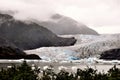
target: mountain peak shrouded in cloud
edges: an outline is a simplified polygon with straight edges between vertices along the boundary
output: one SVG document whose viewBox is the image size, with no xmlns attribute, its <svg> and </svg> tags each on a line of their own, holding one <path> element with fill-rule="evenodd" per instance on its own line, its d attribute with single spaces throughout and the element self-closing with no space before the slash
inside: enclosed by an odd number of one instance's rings
<svg viewBox="0 0 120 80">
<path fill-rule="evenodd" d="M 38 22 L 38 24 L 43 26 L 47 28 L 53 32 L 54 33 L 60 35 L 64 35 L 79 34 L 84 34 L 93 35 L 97 35 L 99 34 L 95 31 L 89 28 L 85 25 L 76 21 L 73 19 L 69 17 L 67 17 L 63 15 L 57 14 L 53 14 L 55 15 L 52 15 L 48 21 L 36 21 L 37 24 Z"/>
<path fill-rule="evenodd" d="M 51 16 L 51 19 L 58 19 L 62 18 L 62 15 L 58 14 L 55 14 Z"/>
<path fill-rule="evenodd" d="M 15 19 L 11 16 L 7 14 L 1 14 L 0 12 L 0 37 L 4 38 L 12 43 L 19 48 L 24 50 L 33 49 L 41 47 L 57 46 L 70 46 L 75 44 L 76 43 L 76 39 L 74 37 L 68 38 L 66 38 L 60 37 L 55 34 L 49 30 L 45 28 L 44 27 L 37 24 L 33 22 L 32 22 L 28 24 L 23 21 L 17 20 Z"/>
<path fill-rule="evenodd" d="M 96 30 L 100 33 L 118 33 L 120 29 L 119 27 L 120 25 L 120 0 L 11 0 L 13 1 L 5 0 L 0 0 L 0 10 L 10 10 L 18 12 L 14 14 L 14 16 L 15 18 L 24 20 L 26 19 L 33 18 L 41 21 L 42 20 L 46 20 L 52 15 L 56 13 L 62 14 L 62 15 L 70 17 L 74 19 L 79 22 L 81 22 L 87 25 Z M 118 29 L 111 32 L 110 30 L 109 32 L 109 27 L 113 26 L 116 26 L 111 28 L 116 28 Z M 99 30 L 100 26 L 103 30 Z M 107 28 L 108 29 L 103 29 L 105 28 Z"/>
</svg>

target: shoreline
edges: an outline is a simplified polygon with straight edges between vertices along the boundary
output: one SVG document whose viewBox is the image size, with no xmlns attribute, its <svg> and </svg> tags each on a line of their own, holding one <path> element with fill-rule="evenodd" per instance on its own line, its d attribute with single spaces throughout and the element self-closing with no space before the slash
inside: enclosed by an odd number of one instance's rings
<svg viewBox="0 0 120 80">
<path fill-rule="evenodd" d="M 74 62 L 69 61 L 57 62 L 50 61 L 38 60 L 26 60 L 29 65 L 32 66 L 36 66 L 41 68 L 42 70 L 46 67 L 51 67 L 52 66 L 55 72 L 59 72 L 60 70 L 60 68 L 64 68 L 66 71 L 71 72 L 76 72 L 76 71 L 78 68 L 83 69 L 88 68 L 86 67 L 90 67 L 94 69 L 98 70 L 98 72 L 105 72 L 105 73 L 111 68 L 115 65 L 119 68 L 120 68 L 120 64 L 114 63 L 112 63 L 113 62 L 115 62 L 115 60 L 111 62 L 111 63 L 110 65 L 110 63 L 106 64 L 107 62 L 106 60 L 106 63 L 101 63 L 103 62 L 99 63 L 80 63 L 80 60 L 79 62 L 75 61 L 77 62 L 73 61 Z M 22 59 L 18 60 L 0 60 L 0 68 L 7 68 L 13 65 L 20 65 L 24 60 L 25 59 Z M 108 62 L 110 62 L 109 60 Z"/>
</svg>

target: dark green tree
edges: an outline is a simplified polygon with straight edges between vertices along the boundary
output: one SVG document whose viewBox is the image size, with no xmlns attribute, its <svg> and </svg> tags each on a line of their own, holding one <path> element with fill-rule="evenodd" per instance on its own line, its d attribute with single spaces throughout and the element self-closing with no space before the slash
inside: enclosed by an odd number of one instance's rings
<svg viewBox="0 0 120 80">
<path fill-rule="evenodd" d="M 39 80 L 37 79 L 38 77 L 36 73 L 35 75 L 35 73 L 31 68 L 26 62 L 25 60 L 21 65 L 22 66 L 16 67 L 17 66 L 13 66 L 10 68 L 4 69 L 2 68 L 0 72 L 0 80 Z"/>
<path fill-rule="evenodd" d="M 109 80 L 120 80 L 120 69 L 115 66 L 117 65 L 114 65 L 114 68 L 113 66 L 110 70 L 109 68 L 108 74 L 109 76 Z"/>
</svg>

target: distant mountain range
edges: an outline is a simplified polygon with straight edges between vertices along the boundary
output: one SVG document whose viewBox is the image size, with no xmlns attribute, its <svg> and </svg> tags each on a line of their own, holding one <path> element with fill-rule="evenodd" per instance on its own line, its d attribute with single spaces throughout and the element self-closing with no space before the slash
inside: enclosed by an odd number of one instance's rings
<svg viewBox="0 0 120 80">
<path fill-rule="evenodd" d="M 95 31 L 89 28 L 85 25 L 78 22 L 68 17 L 58 14 L 52 15 L 48 21 L 41 21 L 33 20 L 28 23 L 23 21 L 17 20 L 12 16 L 8 13 L 6 14 L 0 13 L 0 59 L 19 59 L 23 58 L 28 59 L 38 59 L 57 60 L 69 60 L 85 58 L 93 57 L 97 57 L 102 59 L 106 59 L 110 60 L 115 59 L 119 59 L 120 61 L 120 55 L 119 57 L 120 51 L 120 34 L 104 35 L 100 35 Z M 24 52 L 22 50 L 29 50 Z"/>
<path fill-rule="evenodd" d="M 86 25 L 79 23 L 76 21 L 68 17 L 66 17 L 62 15 L 56 14 L 51 16 L 51 18 L 47 21 L 42 21 L 32 20 L 31 22 L 27 23 L 26 22 L 17 20 L 7 13 L 7 14 L 0 13 L 0 58 L 3 59 L 19 59 L 23 58 L 28 59 L 46 59 L 47 57 L 47 60 L 69 60 L 93 57 L 97 57 L 103 59 L 120 59 L 119 55 L 120 49 L 120 34 L 104 35 L 100 35 L 95 31 L 87 27 Z M 24 52 L 27 52 L 25 53 L 21 50 L 29 50 Z M 73 45 L 75 46 L 70 46 Z"/>
<path fill-rule="evenodd" d="M 53 32 L 54 33 L 59 35 L 63 35 L 78 34 L 85 34 L 94 35 L 98 35 L 98 33 L 92 29 L 83 24 L 78 22 L 74 20 L 69 17 L 64 16 L 59 14 L 55 14 L 53 15 L 52 15 L 48 21 L 42 21 L 32 20 L 34 21 L 40 25 L 41 25 L 47 28 Z"/>
<path fill-rule="evenodd" d="M 33 22 L 29 23 L 26 23 L 23 21 L 16 20 L 14 17 L 8 14 L 2 13 L 0 13 L 0 59 L 22 59 L 20 58 L 29 59 L 42 59 L 38 56 L 33 54 L 29 55 L 25 54 L 22 50 L 28 50 L 42 47 L 57 46 L 70 46 L 75 44 L 76 40 L 74 37 L 68 38 L 63 38 L 58 36 L 49 30 Z"/>
</svg>

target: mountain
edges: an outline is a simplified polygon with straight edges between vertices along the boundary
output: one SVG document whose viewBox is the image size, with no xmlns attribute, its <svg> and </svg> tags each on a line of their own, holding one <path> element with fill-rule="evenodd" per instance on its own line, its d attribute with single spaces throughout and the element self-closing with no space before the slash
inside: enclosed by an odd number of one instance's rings
<svg viewBox="0 0 120 80">
<path fill-rule="evenodd" d="M 55 14 L 51 16 L 49 20 L 45 21 L 37 21 L 33 20 L 36 22 L 40 25 L 41 25 L 47 28 L 53 32 L 54 33 L 59 35 L 63 35 L 78 34 L 87 34 L 91 35 L 89 34 L 93 35 L 97 35 L 99 34 L 95 31 L 91 29 L 85 25 L 74 20 L 68 17 L 58 14 Z"/>
<path fill-rule="evenodd" d="M 24 52 L 18 48 L 16 46 L 5 39 L 0 37 L 0 59 L 41 59 L 38 55 L 32 54 L 29 55 Z"/>
<path fill-rule="evenodd" d="M 57 46 L 67 46 L 74 45 L 74 44 L 76 41 L 76 39 L 72 37 L 73 38 L 63 38 L 58 36 L 49 30 L 33 22 L 29 23 L 25 23 L 25 22 L 14 19 L 11 15 L 7 14 L 4 14 L 0 13 L 0 37 L 4 38 L 12 43 L 20 49 L 25 50 L 33 49 L 41 47 Z"/>
</svg>

